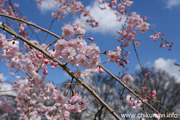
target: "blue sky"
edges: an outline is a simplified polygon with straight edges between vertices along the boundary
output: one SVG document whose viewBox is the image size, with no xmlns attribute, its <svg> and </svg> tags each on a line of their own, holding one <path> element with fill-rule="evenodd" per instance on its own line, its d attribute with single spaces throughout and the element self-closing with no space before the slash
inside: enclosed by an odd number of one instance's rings
<svg viewBox="0 0 180 120">
<path fill-rule="evenodd" d="M 136 38 L 142 42 L 137 48 L 141 63 L 144 66 L 154 66 L 162 69 L 177 77 L 180 82 L 180 77 L 178 69 L 180 69 L 176 66 L 173 66 L 174 62 L 180 63 L 180 57 L 179 53 L 180 49 L 180 35 L 180 0 L 134 0 L 134 4 L 132 6 L 127 12 L 130 13 L 134 11 L 143 16 L 147 16 L 147 18 L 150 22 L 151 26 L 158 32 L 165 34 L 167 34 L 165 38 L 169 41 L 174 42 L 175 44 L 172 49 L 172 51 L 168 51 L 168 48 L 159 48 L 161 40 L 155 42 L 148 37 L 154 33 L 150 30 L 146 33 L 139 33 Z M 87 0 L 82 0 L 87 8 L 91 9 L 92 14 L 96 16 L 94 18 L 101 23 L 99 28 L 94 30 L 87 28 L 87 32 L 86 37 L 94 37 L 94 41 L 100 48 L 101 52 L 104 52 L 106 50 L 114 50 L 119 43 L 115 41 L 118 35 L 113 32 L 122 25 L 113 22 L 114 19 L 112 15 L 113 11 L 108 9 L 103 12 L 97 9 L 98 5 L 94 0 L 85 1 Z M 42 6 L 38 9 L 35 1 L 31 2 L 31 0 L 20 0 L 16 2 L 20 4 L 19 8 L 22 12 L 23 15 L 27 16 L 28 20 L 38 25 L 48 29 L 50 23 L 53 18 L 51 16 L 51 12 L 55 10 L 55 4 L 54 0 L 48 0 L 52 2 L 48 7 L 45 1 Z M 57 70 L 56 72 L 50 70 L 48 80 L 50 80 L 57 84 L 67 79 L 67 75 L 62 71 Z M 130 62 L 128 66 L 130 69 L 129 73 L 133 73 L 137 68 L 138 62 L 134 52 L 132 48 L 132 42 L 130 46 L 131 47 L 127 48 L 131 53 L 127 58 Z M 70 23 L 71 18 L 69 15 L 64 21 L 60 20 L 54 23 L 51 30 L 55 33 L 61 36 L 61 29 L 63 22 Z M 8 74 L 7 68 L 1 61 L 0 66 L 0 70 L 10 81 L 15 79 Z M 117 68 L 117 64 L 112 64 L 108 63 L 104 65 L 112 72 L 117 75 L 120 69 Z M 43 40 L 46 34 L 43 32 L 39 33 L 41 39 Z M 55 39 L 51 37 L 48 37 L 47 41 L 51 41 Z M 105 57 L 104 55 L 101 62 L 105 61 Z M 80 20 L 84 20 L 80 17 L 79 18 Z M 88 41 L 89 45 L 92 42 Z"/>
</svg>

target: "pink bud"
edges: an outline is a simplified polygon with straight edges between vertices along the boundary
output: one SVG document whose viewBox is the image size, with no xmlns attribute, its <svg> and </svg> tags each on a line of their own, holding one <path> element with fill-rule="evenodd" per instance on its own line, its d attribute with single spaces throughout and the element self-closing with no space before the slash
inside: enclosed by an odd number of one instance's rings
<svg viewBox="0 0 180 120">
<path fill-rule="evenodd" d="M 162 34 L 163 37 L 167 36 L 165 35 L 167 34 Z"/>
<path fill-rule="evenodd" d="M 126 52 L 128 53 L 124 54 L 124 56 L 128 56 L 130 53 L 131 52 Z"/>
<path fill-rule="evenodd" d="M 130 45 L 130 42 L 126 42 L 122 47 L 126 47 Z"/>
<path fill-rule="evenodd" d="M 56 62 L 53 63 L 54 66 L 58 66 L 58 63 Z"/>
<path fill-rule="evenodd" d="M 120 59 L 116 59 L 116 63 L 119 63 L 120 61 Z"/>
<path fill-rule="evenodd" d="M 153 99 L 154 97 L 155 99 L 155 95 L 153 93 L 150 97 Z"/>
<path fill-rule="evenodd" d="M 163 44 L 160 45 L 161 48 L 166 46 Z"/>
<path fill-rule="evenodd" d="M 90 40 L 90 41 L 94 41 L 94 38 L 90 37 L 86 38 Z"/>
<path fill-rule="evenodd" d="M 46 76 L 48 73 L 47 69 L 44 69 L 43 74 Z"/>
<path fill-rule="evenodd" d="M 54 69 L 56 67 L 52 65 L 51 68 Z"/>
<path fill-rule="evenodd" d="M 123 63 L 119 63 L 119 65 L 125 67 Z"/>
<path fill-rule="evenodd" d="M 140 44 L 140 41 L 137 41 L 134 43 L 136 47 L 137 46 Z"/>
<path fill-rule="evenodd" d="M 173 49 L 169 48 L 168 50 L 171 51 Z"/>
<path fill-rule="evenodd" d="M 120 14 L 117 12 L 113 13 L 117 16 Z"/>
<path fill-rule="evenodd" d="M 147 77 L 148 75 L 148 73 L 145 73 L 144 77 Z"/>
<path fill-rule="evenodd" d="M 118 38 L 116 38 L 117 42 L 123 42 L 125 41 Z"/>
<path fill-rule="evenodd" d="M 169 45 L 169 43 L 167 43 L 166 46 L 167 48 Z"/>
<path fill-rule="evenodd" d="M 19 4 L 13 4 L 13 6 L 17 8 L 18 6 L 19 8 Z"/>
<path fill-rule="evenodd" d="M 156 95 L 156 91 L 154 89 L 153 91 L 152 89 L 151 94 Z"/>
<path fill-rule="evenodd" d="M 159 38 L 161 34 L 156 34 L 155 37 L 158 38 Z"/>
<path fill-rule="evenodd" d="M 129 64 L 129 61 L 127 60 L 124 61 L 126 62 L 124 63 Z"/>
<path fill-rule="evenodd" d="M 37 55 L 38 58 L 41 59 L 43 58 L 43 55 Z"/>
<path fill-rule="evenodd" d="M 143 98 L 144 103 L 145 102 L 147 102 L 149 101 L 145 98 Z"/>
<path fill-rule="evenodd" d="M 99 71 L 99 73 L 104 73 L 104 70 L 100 67 L 98 67 Z"/>
<path fill-rule="evenodd" d="M 143 20 L 147 20 L 147 17 L 146 16 L 142 17 L 145 19 Z"/>
<path fill-rule="evenodd" d="M 45 63 L 47 65 L 49 62 L 48 58 L 47 60 L 46 58 L 44 61 L 44 65 Z"/>
</svg>

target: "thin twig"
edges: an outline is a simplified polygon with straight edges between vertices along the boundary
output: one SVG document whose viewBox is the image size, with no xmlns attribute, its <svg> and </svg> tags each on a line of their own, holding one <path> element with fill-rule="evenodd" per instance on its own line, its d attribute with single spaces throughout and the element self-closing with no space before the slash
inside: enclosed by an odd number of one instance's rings
<svg viewBox="0 0 180 120">
<path fill-rule="evenodd" d="M 104 107 L 105 106 L 101 106 L 101 107 L 97 112 L 93 118 L 95 120 L 96 120 L 97 115 L 101 112 Z"/>
<path fill-rule="evenodd" d="M 6 17 L 12 19 L 20 21 L 32 26 L 33 26 L 39 29 L 48 33 L 57 38 L 61 39 L 61 37 L 57 35 L 56 34 L 49 31 L 48 30 L 41 27 L 33 23 L 25 21 L 25 20 L 18 18 L 7 15 L 3 14 L 0 14 L 0 16 Z"/>
<path fill-rule="evenodd" d="M 146 116 L 146 120 L 148 120 L 147 112 L 146 111 L 145 104 L 143 102 L 143 109 Z"/>
<path fill-rule="evenodd" d="M 51 24 L 49 28 L 47 29 L 50 30 L 53 24 L 56 19 L 54 18 L 51 22 Z M 48 36 L 48 33 L 47 33 L 44 39 L 44 43 L 45 42 Z"/>
</svg>

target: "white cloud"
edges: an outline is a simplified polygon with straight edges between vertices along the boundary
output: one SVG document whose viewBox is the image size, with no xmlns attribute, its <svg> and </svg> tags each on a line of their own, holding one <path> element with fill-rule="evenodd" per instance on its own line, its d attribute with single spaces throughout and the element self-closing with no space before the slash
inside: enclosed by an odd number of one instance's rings
<svg viewBox="0 0 180 120">
<path fill-rule="evenodd" d="M 141 66 L 144 67 L 148 67 L 148 68 L 152 67 L 152 65 L 151 61 L 147 61 L 146 63 Z M 138 63 L 135 67 L 136 70 L 140 70 L 140 65 Z"/>
<path fill-rule="evenodd" d="M 122 21 L 122 22 L 117 22 L 117 19 L 114 13 L 115 13 L 115 10 L 110 9 L 107 5 L 108 4 L 100 4 L 96 2 L 93 3 L 93 4 L 86 7 L 90 12 L 91 16 L 93 16 L 94 19 L 98 22 L 99 22 L 99 27 L 95 28 L 87 27 L 87 31 L 90 31 L 96 33 L 101 33 L 105 34 L 109 33 L 113 34 L 111 33 L 116 33 L 117 30 L 121 28 L 123 23 L 124 23 L 123 21 L 125 21 L 125 17 L 126 16 L 122 16 L 122 18 L 124 18 Z M 86 18 L 85 18 L 81 15 L 80 19 L 77 20 L 84 21 L 85 21 Z M 105 10 L 101 10 L 99 7 L 99 6 L 103 7 L 107 7 L 106 8 Z"/>
<path fill-rule="evenodd" d="M 176 60 L 174 59 L 169 59 L 165 60 L 164 58 L 158 58 L 158 59 L 154 61 L 154 65 L 153 65 L 155 69 L 160 69 L 165 71 L 170 74 L 170 75 L 175 77 L 176 78 L 179 83 L 180 81 L 180 71 L 179 73 L 180 67 L 174 65 L 175 62 L 176 64 Z"/>
<path fill-rule="evenodd" d="M 13 90 L 13 86 L 11 84 L 3 83 L 2 85 L 1 83 L 0 95 L 11 95 L 16 96 L 17 95 L 15 91 Z"/>
<path fill-rule="evenodd" d="M 0 81 L 2 81 L 6 80 L 6 77 L 2 75 L 4 74 L 0 73 Z"/>
<path fill-rule="evenodd" d="M 166 0 L 166 8 L 171 9 L 174 7 L 180 6 L 180 0 Z"/>
<path fill-rule="evenodd" d="M 0 73 L 0 82 L 1 80 L 0 85 L 0 96 L 3 95 L 8 95 L 17 96 L 17 94 L 14 89 L 13 85 L 8 81 L 6 81 L 7 78 L 2 74 L 4 73 Z M 29 81 L 26 79 L 22 79 L 18 81 L 22 83 L 21 85 L 23 85 L 23 83 L 27 83 Z"/>
<path fill-rule="evenodd" d="M 0 95 L 13 95 L 13 96 L 17 94 L 13 91 L 13 86 L 11 84 L 5 83 L 4 83 L 7 78 L 2 74 L 4 73 L 0 73 L 0 83 L 1 81 L 0 86 Z"/>
<path fill-rule="evenodd" d="M 168 73 L 169 73 L 170 76 L 174 76 L 177 80 L 177 82 L 180 82 L 180 67 L 179 67 L 173 64 L 177 62 L 176 61 L 175 59 L 167 59 L 167 60 L 163 58 L 158 58 L 158 59 L 153 62 L 153 63 L 149 61 L 144 64 L 143 67 L 147 67 L 150 68 L 152 67 L 156 69 L 154 70 L 160 70 L 158 69 L 163 70 Z M 135 67 L 136 70 L 140 70 L 140 67 L 138 63 Z"/>
<path fill-rule="evenodd" d="M 43 13 L 46 13 L 44 12 L 55 10 L 57 8 L 58 4 L 56 0 L 42 0 L 42 4 L 40 5 L 39 6 L 40 11 Z"/>
</svg>

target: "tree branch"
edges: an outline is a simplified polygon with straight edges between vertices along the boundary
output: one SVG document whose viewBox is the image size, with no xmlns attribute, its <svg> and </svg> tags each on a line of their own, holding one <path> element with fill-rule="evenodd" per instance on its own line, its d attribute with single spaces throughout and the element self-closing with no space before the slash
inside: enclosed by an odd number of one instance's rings
<svg viewBox="0 0 180 120">
<path fill-rule="evenodd" d="M 57 38 L 62 39 L 62 37 L 60 37 L 54 33 L 51 32 L 46 29 L 43 28 L 33 23 L 25 21 L 25 20 L 18 18 L 7 15 L 3 14 L 0 14 L 0 16 L 6 17 L 12 19 L 20 21 L 32 26 L 37 28 L 48 33 Z"/>
</svg>

